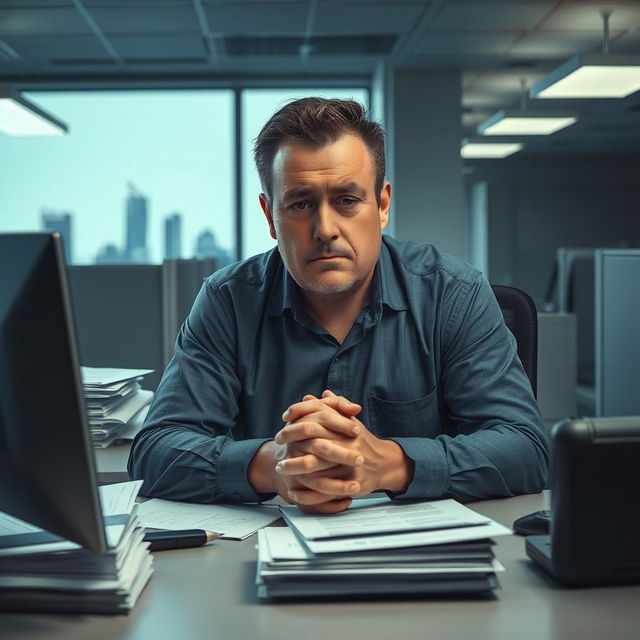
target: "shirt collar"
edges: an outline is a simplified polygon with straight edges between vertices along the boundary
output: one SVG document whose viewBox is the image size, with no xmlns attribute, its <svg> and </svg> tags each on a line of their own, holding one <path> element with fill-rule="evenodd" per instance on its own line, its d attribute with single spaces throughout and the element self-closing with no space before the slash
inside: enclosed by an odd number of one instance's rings
<svg viewBox="0 0 640 640">
<path fill-rule="evenodd" d="M 275 247 L 273 257 L 276 265 L 272 275 L 272 285 L 267 306 L 267 314 L 271 316 L 278 316 L 283 314 L 287 308 L 295 311 L 297 304 L 297 285 L 289 273 L 284 266 L 277 247 Z"/>
<path fill-rule="evenodd" d="M 386 242 L 387 236 L 383 235 L 378 263 L 378 267 L 380 286 L 380 299 L 383 304 L 395 310 L 404 310 L 408 309 L 408 303 L 405 289 L 403 285 L 402 280 L 398 275 L 398 270 L 404 268 L 399 259 L 393 260 Z"/>
<path fill-rule="evenodd" d="M 406 310 L 408 306 L 406 296 L 396 272 L 398 266 L 394 264 L 383 236 L 380 252 L 372 284 L 372 296 L 367 307 L 376 315 L 376 311 L 381 311 L 381 305 L 385 305 L 395 310 Z M 284 266 L 278 252 L 277 260 L 278 264 L 274 274 L 274 281 L 267 308 L 268 315 L 275 316 L 282 315 L 288 308 L 295 314 L 300 307 L 300 300 L 298 286 Z M 279 251 L 275 248 L 275 252 Z"/>
</svg>

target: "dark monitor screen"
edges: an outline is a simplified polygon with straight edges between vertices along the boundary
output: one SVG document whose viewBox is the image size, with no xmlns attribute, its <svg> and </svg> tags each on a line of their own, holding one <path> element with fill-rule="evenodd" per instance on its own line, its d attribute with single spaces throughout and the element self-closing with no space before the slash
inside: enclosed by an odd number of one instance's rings
<svg viewBox="0 0 640 640">
<path fill-rule="evenodd" d="M 95 466 L 81 385 L 77 347 L 60 234 L 0 234 L 0 510 L 98 552 L 106 551 L 105 533 L 95 478 Z"/>
</svg>

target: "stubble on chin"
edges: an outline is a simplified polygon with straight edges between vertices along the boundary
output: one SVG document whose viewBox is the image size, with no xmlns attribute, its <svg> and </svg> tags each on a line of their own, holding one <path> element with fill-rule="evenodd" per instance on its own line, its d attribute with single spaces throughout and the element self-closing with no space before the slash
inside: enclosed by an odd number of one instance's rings
<svg viewBox="0 0 640 640">
<path fill-rule="evenodd" d="M 356 286 L 356 278 L 347 278 L 339 282 L 307 281 L 300 283 L 299 284 L 302 288 L 310 292 L 321 295 L 325 295 L 340 294 L 348 292 Z"/>
</svg>

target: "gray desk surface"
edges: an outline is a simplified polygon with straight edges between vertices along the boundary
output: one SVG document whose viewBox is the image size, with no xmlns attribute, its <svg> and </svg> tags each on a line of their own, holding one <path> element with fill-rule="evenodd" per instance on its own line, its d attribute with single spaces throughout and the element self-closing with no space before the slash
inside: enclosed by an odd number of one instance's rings
<svg viewBox="0 0 640 640">
<path fill-rule="evenodd" d="M 43 638 L 49 640 L 161 640 L 165 638 L 184 640 L 207 638 L 295 640 L 321 638 L 345 638 L 357 640 L 420 638 L 447 639 L 468 638 L 518 640 L 533 638 L 540 640 L 572 638 L 614 640 L 639 637 L 640 610 L 640 587 L 613 587 L 597 589 L 567 590 L 558 586 L 531 565 L 525 554 L 523 540 L 515 535 L 498 539 L 496 554 L 507 569 L 500 577 L 503 587 L 494 598 L 478 600 L 419 600 L 265 604 L 258 601 L 255 594 L 255 536 L 243 542 L 218 541 L 206 547 L 158 553 L 155 557 L 155 571 L 134 611 L 128 616 L 109 617 L 0 614 L 0 637 L 12 639 Z M 546 506 L 546 495 L 530 495 L 510 499 L 480 502 L 470 506 L 508 526 L 517 517 Z"/>
</svg>

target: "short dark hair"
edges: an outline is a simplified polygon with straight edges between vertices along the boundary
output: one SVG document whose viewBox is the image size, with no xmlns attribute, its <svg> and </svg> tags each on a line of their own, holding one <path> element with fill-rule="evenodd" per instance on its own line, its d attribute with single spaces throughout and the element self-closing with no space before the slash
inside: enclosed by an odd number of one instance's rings
<svg viewBox="0 0 640 640">
<path fill-rule="evenodd" d="M 289 141 L 307 146 L 319 148 L 337 140 L 345 134 L 352 134 L 361 138 L 371 153 L 375 172 L 375 195 L 378 202 L 384 181 L 385 169 L 384 132 L 378 123 L 367 119 L 364 107 L 358 102 L 351 100 L 308 97 L 290 102 L 275 113 L 264 126 L 255 140 L 254 157 L 263 190 L 269 202 L 272 202 L 273 175 L 272 170 L 274 157 L 283 143 Z"/>
</svg>

